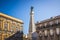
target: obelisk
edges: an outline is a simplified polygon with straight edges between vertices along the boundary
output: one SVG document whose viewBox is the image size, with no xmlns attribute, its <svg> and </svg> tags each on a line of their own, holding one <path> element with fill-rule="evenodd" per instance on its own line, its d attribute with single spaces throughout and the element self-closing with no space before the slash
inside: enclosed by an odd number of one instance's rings
<svg viewBox="0 0 60 40">
<path fill-rule="evenodd" d="M 34 20 L 34 11 L 32 6 L 31 5 L 30 17 L 29 29 L 29 35 L 31 40 L 32 34 L 33 33 L 36 31 Z"/>
</svg>

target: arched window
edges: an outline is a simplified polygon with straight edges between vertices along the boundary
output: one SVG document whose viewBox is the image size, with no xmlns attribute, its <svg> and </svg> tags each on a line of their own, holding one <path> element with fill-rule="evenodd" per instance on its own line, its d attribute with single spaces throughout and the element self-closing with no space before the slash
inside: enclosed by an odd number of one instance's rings
<svg viewBox="0 0 60 40">
<path fill-rule="evenodd" d="M 50 39 L 53 40 L 54 40 L 54 33 L 53 29 L 50 29 Z"/>
<path fill-rule="evenodd" d="M 49 35 L 48 34 L 46 29 L 44 32 L 45 36 Z"/>
<path fill-rule="evenodd" d="M 59 32 L 60 28 L 56 28 L 57 39 L 59 40 L 60 32 L 60 30 Z"/>
<path fill-rule="evenodd" d="M 60 28 L 56 28 L 56 34 L 59 35 L 59 32 Z"/>
<path fill-rule="evenodd" d="M 50 35 L 53 35 L 53 29 L 50 29 Z"/>
</svg>

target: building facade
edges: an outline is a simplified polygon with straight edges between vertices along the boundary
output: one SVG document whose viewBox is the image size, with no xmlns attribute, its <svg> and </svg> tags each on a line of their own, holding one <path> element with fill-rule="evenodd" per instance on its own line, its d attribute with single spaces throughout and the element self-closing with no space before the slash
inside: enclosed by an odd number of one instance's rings
<svg viewBox="0 0 60 40">
<path fill-rule="evenodd" d="M 59 16 L 52 17 L 49 19 L 44 20 L 40 22 L 37 22 L 36 25 L 36 30 L 38 30 L 39 38 L 38 36 L 39 40 L 60 40 L 60 15 L 57 15 Z"/>
<path fill-rule="evenodd" d="M 0 13 L 0 40 L 4 40 L 9 37 L 16 33 L 18 31 L 23 31 L 23 21 L 12 17 L 5 14 Z"/>
<path fill-rule="evenodd" d="M 17 31 L 16 33 L 9 37 L 4 40 L 23 40 L 23 32 Z"/>
</svg>

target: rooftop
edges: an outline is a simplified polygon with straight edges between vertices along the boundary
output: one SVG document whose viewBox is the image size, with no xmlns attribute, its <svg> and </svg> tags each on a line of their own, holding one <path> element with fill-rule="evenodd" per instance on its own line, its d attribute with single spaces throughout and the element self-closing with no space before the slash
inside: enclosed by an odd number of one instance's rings
<svg viewBox="0 0 60 40">
<path fill-rule="evenodd" d="M 59 19 L 60 17 L 60 15 L 52 17 L 51 17 L 48 19 L 42 21 L 36 22 L 38 23 L 42 23 L 47 22 L 52 20 Z"/>
<path fill-rule="evenodd" d="M 23 21 L 19 19 L 17 19 L 11 16 L 1 13 L 0 12 L 0 16 L 2 16 L 12 20 L 17 21 L 21 23 L 23 23 Z"/>
</svg>

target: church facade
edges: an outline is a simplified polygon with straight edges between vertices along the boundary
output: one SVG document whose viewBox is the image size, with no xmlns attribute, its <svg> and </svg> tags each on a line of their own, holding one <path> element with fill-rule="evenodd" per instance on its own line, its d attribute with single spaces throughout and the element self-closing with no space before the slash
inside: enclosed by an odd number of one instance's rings
<svg viewBox="0 0 60 40">
<path fill-rule="evenodd" d="M 9 37 L 16 33 L 18 31 L 23 31 L 23 21 L 15 18 L 2 13 L 0 13 L 0 40 L 4 40 Z"/>
<path fill-rule="evenodd" d="M 40 22 L 38 22 L 34 25 L 36 25 L 36 30 L 40 31 L 39 32 L 38 35 L 39 33 L 39 40 L 60 40 L 60 15 L 57 15 L 59 16 L 52 17 L 49 19 L 44 20 Z"/>
</svg>

